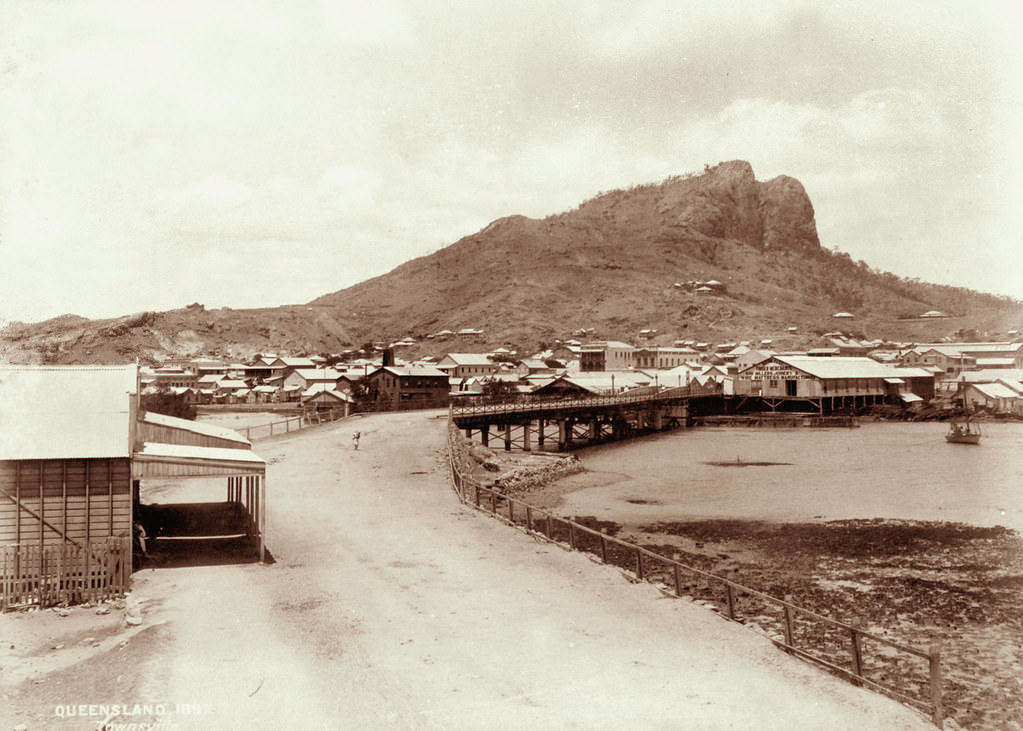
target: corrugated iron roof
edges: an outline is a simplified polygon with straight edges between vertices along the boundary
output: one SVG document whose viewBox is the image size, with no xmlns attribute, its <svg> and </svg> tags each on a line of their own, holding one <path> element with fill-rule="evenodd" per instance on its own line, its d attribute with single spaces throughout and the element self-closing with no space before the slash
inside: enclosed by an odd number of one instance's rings
<svg viewBox="0 0 1023 731">
<path fill-rule="evenodd" d="M 202 422 L 179 418 L 153 412 L 145 412 L 141 420 L 152 424 L 181 430 L 210 437 L 247 444 L 252 443 L 239 433 L 228 428 Z"/>
<path fill-rule="evenodd" d="M 131 457 L 132 402 L 137 392 L 137 365 L 124 366 L 0 366 L 0 460 Z"/>
<path fill-rule="evenodd" d="M 488 358 L 486 354 L 476 353 L 449 353 L 441 359 L 441 363 L 448 358 L 457 365 L 477 365 L 494 366 L 494 363 Z"/>
<path fill-rule="evenodd" d="M 1018 394 L 1003 383 L 986 383 L 984 384 L 971 384 L 971 388 L 981 393 L 990 398 L 1009 399 L 1019 398 Z"/>
<path fill-rule="evenodd" d="M 136 452 L 133 465 L 133 475 L 137 478 L 162 475 L 168 469 L 159 465 L 176 465 L 180 468 L 173 473 L 179 476 L 217 474 L 223 470 L 241 473 L 265 473 L 266 461 L 249 450 L 146 442 L 140 451 Z"/>
<path fill-rule="evenodd" d="M 901 368 L 882 363 L 866 357 L 826 357 L 802 356 L 776 356 L 773 359 L 821 379 L 845 379 L 850 378 L 875 379 L 909 377 L 923 377 L 930 374 L 921 369 L 909 368 Z"/>
</svg>

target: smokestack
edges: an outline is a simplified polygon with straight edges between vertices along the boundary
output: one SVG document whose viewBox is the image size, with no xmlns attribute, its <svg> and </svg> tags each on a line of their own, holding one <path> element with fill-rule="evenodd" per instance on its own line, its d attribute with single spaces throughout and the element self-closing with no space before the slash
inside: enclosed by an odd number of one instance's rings
<svg viewBox="0 0 1023 731">
<path fill-rule="evenodd" d="M 395 361 L 394 352 L 392 348 L 385 348 L 383 354 L 382 367 L 392 367 L 395 365 Z"/>
</svg>

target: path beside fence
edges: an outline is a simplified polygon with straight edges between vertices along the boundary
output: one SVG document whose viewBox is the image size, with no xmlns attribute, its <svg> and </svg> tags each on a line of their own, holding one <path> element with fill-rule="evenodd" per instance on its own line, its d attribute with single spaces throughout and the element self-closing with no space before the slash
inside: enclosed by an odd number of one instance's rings
<svg viewBox="0 0 1023 731">
<path fill-rule="evenodd" d="M 473 460 L 468 451 L 467 443 L 453 422 L 449 422 L 448 433 L 449 464 L 452 484 L 461 501 L 534 535 L 599 557 L 601 562 L 618 566 L 639 581 L 649 581 L 671 596 L 697 599 L 729 620 L 750 625 L 786 652 L 850 680 L 853 684 L 873 689 L 928 714 L 935 725 L 942 728 L 944 716 L 939 648 L 917 649 L 803 608 L 788 600 L 772 596 L 702 570 L 609 535 L 603 531 L 554 514 L 482 484 L 473 477 Z"/>
</svg>

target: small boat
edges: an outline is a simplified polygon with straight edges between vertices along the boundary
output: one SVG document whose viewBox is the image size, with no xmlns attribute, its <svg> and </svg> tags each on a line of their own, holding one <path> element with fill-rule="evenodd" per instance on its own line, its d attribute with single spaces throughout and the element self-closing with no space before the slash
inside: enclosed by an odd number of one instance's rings
<svg viewBox="0 0 1023 731">
<path fill-rule="evenodd" d="M 971 418 L 954 418 L 951 422 L 948 431 L 945 436 L 947 442 L 962 444 L 979 444 L 981 437 L 981 432 L 979 424 Z"/>
<path fill-rule="evenodd" d="M 966 394 L 966 385 L 965 379 L 957 385 L 956 399 L 960 402 L 962 410 L 954 415 L 950 422 L 948 431 L 945 436 L 947 442 L 962 444 L 979 444 L 981 437 L 980 425 L 975 419 Z"/>
</svg>

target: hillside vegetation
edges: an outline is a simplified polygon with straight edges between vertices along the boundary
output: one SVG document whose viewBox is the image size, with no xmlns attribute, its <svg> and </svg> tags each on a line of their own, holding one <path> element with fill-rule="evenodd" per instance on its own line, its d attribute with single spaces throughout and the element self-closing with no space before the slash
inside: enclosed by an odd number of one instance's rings
<svg viewBox="0 0 1023 731">
<path fill-rule="evenodd" d="M 94 322 L 71 316 L 34 324 L 15 323 L 0 332 L 0 359 L 10 362 L 91 363 L 199 354 L 246 358 L 257 352 L 298 353 L 336 352 L 371 341 L 388 342 L 409 335 L 421 340 L 441 330 L 483 329 L 489 347 L 508 344 L 527 350 L 591 327 L 595 337 L 635 341 L 639 330 L 657 329 L 656 343 L 666 344 L 677 338 L 716 342 L 781 336 L 794 326 L 798 333 L 791 345 L 814 343 L 817 334 L 840 329 L 854 335 L 929 342 L 946 336 L 999 337 L 1023 325 L 1023 303 L 1007 298 L 901 278 L 820 246 L 812 204 L 798 180 L 783 176 L 761 183 L 747 162 L 733 161 L 687 176 L 600 194 L 569 211 L 539 219 L 505 217 L 433 254 L 409 261 L 388 273 L 302 305 L 248 310 L 208 310 L 197 304 L 178 310 Z M 711 294 L 697 294 L 690 283 L 717 279 L 723 288 Z M 949 314 L 948 318 L 920 320 L 919 315 L 933 309 Z M 429 352 L 455 349 L 450 343 L 429 343 Z M 840 310 L 855 314 L 855 319 L 838 321 L 831 316 Z"/>
</svg>

